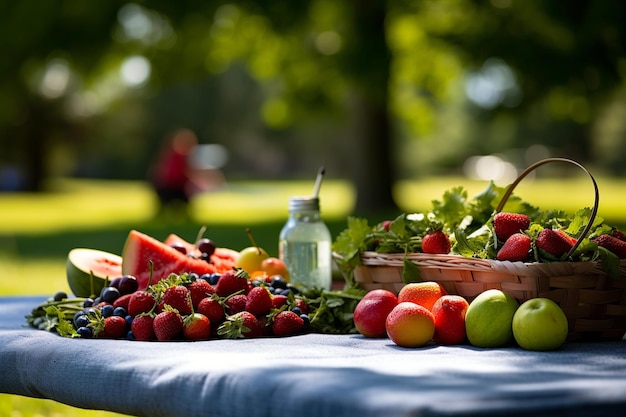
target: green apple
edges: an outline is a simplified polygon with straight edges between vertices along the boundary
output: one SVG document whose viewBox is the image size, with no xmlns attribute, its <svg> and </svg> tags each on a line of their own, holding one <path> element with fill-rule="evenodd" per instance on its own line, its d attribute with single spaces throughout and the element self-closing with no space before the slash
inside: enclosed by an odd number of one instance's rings
<svg viewBox="0 0 626 417">
<path fill-rule="evenodd" d="M 522 303 L 516 312 L 513 318 L 512 326 L 514 337 L 519 346 L 527 350 L 539 351 L 554 350 L 560 348 L 566 340 L 568 333 L 568 322 L 565 314 L 558 304 L 551 300 L 546 298 L 533 298 Z"/>
<path fill-rule="evenodd" d="M 247 272 L 250 275 L 257 271 L 262 271 L 262 265 L 263 261 L 269 257 L 268 253 L 263 249 L 257 246 L 252 246 L 244 249 L 240 251 L 238 259 L 235 263 L 235 267 L 240 268 Z"/>
<path fill-rule="evenodd" d="M 513 317 L 519 305 L 518 301 L 513 297 L 505 292 L 495 289 L 490 289 L 481 293 L 475 298 L 471 302 L 466 312 L 465 321 L 466 332 L 468 340 L 473 346 L 480 347 L 501 347 L 513 342 L 514 338 L 512 328 Z"/>
</svg>

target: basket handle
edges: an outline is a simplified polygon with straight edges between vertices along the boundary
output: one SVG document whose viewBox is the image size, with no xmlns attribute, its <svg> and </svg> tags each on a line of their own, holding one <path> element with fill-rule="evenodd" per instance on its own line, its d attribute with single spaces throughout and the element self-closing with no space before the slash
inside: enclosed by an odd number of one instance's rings
<svg viewBox="0 0 626 417">
<path fill-rule="evenodd" d="M 592 181 L 595 193 L 594 205 L 593 206 L 588 223 L 580 236 L 567 254 L 568 258 L 572 255 L 581 242 L 583 238 L 587 236 L 592 227 L 598 210 L 599 200 L 599 190 L 595 179 L 589 171 L 581 164 L 573 160 L 566 158 L 546 158 L 531 165 L 522 172 L 512 184 L 508 187 L 496 209 L 496 212 L 500 212 L 518 184 L 531 172 L 542 165 L 553 162 L 564 162 L 572 164 L 583 170 L 589 177 Z"/>
</svg>

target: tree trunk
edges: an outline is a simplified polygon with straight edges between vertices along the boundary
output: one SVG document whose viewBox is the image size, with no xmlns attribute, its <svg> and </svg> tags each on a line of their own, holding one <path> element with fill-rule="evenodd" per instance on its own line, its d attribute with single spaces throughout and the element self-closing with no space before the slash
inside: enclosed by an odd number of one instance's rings
<svg viewBox="0 0 626 417">
<path fill-rule="evenodd" d="M 378 0 L 353 1 L 354 22 L 359 44 L 354 46 L 348 57 L 352 60 L 349 65 L 355 83 L 352 104 L 352 127 L 349 154 L 351 179 L 355 185 L 357 193 L 356 212 L 362 214 L 386 212 L 398 210 L 392 195 L 392 187 L 395 180 L 392 158 L 392 138 L 388 105 L 388 89 L 390 69 L 390 53 L 386 41 L 385 30 L 386 2 Z"/>
</svg>

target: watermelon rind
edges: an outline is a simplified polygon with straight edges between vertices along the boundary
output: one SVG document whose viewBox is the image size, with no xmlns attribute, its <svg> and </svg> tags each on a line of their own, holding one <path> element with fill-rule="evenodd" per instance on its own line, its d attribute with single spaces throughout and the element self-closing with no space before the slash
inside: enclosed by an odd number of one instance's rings
<svg viewBox="0 0 626 417">
<path fill-rule="evenodd" d="M 115 278 L 122 275 L 122 257 L 112 253 L 101 250 L 86 248 L 75 248 L 69 251 L 66 261 L 66 274 L 68 284 L 73 294 L 77 297 L 88 297 L 97 296 L 105 285 Z"/>
</svg>

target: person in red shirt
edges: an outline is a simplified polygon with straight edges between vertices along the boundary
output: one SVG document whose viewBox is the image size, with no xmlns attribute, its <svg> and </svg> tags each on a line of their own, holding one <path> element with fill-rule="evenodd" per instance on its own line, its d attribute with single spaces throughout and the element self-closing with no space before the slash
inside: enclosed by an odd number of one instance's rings
<svg viewBox="0 0 626 417">
<path fill-rule="evenodd" d="M 179 129 L 166 139 L 164 146 L 159 155 L 151 171 L 150 180 L 158 197 L 160 206 L 160 213 L 168 207 L 181 206 L 186 210 L 190 198 L 194 193 L 196 188 L 193 182 L 192 171 L 190 165 L 190 156 L 198 144 L 197 137 L 194 132 L 188 129 Z"/>
</svg>

